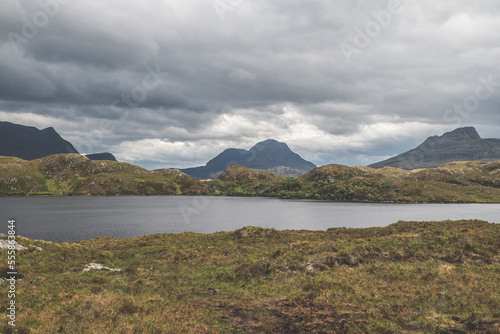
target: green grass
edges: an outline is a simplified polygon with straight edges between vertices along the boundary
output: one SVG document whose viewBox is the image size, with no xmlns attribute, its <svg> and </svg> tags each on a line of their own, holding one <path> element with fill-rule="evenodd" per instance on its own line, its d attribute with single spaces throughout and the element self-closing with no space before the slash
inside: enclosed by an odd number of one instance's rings
<svg viewBox="0 0 500 334">
<path fill-rule="evenodd" d="M 401 222 L 382 228 L 355 229 L 337 228 L 326 231 L 279 231 L 254 227 L 246 227 L 233 232 L 223 232 L 206 235 L 193 233 L 150 235 L 132 239 L 101 238 L 73 243 L 52 243 L 19 238 L 19 243 L 29 248 L 18 253 L 18 267 L 23 279 L 17 282 L 18 332 L 45 333 L 342 333 L 423 333 L 434 332 L 475 333 L 498 333 L 500 324 L 500 291 L 498 287 L 500 272 L 498 253 L 500 249 L 500 225 L 478 221 L 440 222 Z M 113 268 L 122 268 L 120 272 L 99 271 L 83 272 L 84 265 L 94 261 Z M 0 303 L 7 304 L 7 285 L 3 281 L 0 290 Z M 7 250 L 2 250 L 0 256 L 1 272 L 5 272 Z M 0 324 L 0 332 L 7 333 L 8 326 Z M 44 248 L 40 252 L 29 244 Z"/>
</svg>

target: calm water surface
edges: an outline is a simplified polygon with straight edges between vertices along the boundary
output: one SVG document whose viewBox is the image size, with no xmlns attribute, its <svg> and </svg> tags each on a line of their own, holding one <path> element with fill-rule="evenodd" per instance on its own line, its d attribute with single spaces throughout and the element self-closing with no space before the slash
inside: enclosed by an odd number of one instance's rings
<svg viewBox="0 0 500 334">
<path fill-rule="evenodd" d="M 195 197 L 183 196 L 169 196 L 147 197 L 0 197 L 0 233 L 7 233 L 7 220 L 13 218 L 17 220 L 17 234 L 30 238 L 54 241 L 71 241 L 89 239 L 102 236 L 125 238 L 157 233 L 177 233 L 189 231 L 204 233 L 211 233 L 217 231 L 230 231 L 249 225 L 282 229 L 326 230 L 331 227 L 361 227 L 386 226 L 401 220 L 421 221 L 425 220 L 468 219 L 480 219 L 492 222 L 500 222 L 500 204 L 392 204 L 348 203 L 262 198 Z"/>
</svg>

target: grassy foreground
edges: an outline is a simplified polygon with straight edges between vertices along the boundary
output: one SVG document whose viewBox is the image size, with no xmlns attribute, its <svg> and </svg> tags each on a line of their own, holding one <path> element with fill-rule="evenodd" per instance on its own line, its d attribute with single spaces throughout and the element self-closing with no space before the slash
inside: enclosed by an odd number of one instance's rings
<svg viewBox="0 0 500 334">
<path fill-rule="evenodd" d="M 500 248 L 500 225 L 479 221 L 399 222 L 384 228 L 353 229 L 337 228 L 326 231 L 285 231 L 248 227 L 236 231 L 210 234 L 159 234 L 130 239 L 102 238 L 72 243 L 54 243 L 18 238 L 18 243 L 29 248 L 18 252 L 18 268 L 21 280 L 17 282 L 17 333 L 342 333 L 346 332 L 397 333 L 498 333 L 500 326 L 500 269 L 498 253 Z M 98 270 L 82 271 L 92 261 L 121 271 Z M 7 306 L 7 282 L 2 280 L 0 292 L 0 303 Z M 0 255 L 2 274 L 5 278 L 7 250 L 3 249 Z M 13 333 L 3 315 L 0 333 Z"/>
</svg>

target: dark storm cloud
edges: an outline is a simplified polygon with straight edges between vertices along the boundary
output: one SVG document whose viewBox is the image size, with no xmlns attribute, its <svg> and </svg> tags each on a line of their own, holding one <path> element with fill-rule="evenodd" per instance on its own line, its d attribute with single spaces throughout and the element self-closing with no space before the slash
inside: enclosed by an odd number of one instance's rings
<svg viewBox="0 0 500 334">
<path fill-rule="evenodd" d="M 474 125 L 490 134 L 496 131 L 491 124 L 498 121 L 497 107 L 500 101 L 499 30 L 500 4 L 495 0 L 472 3 L 466 0 L 441 2 L 404 0 L 350 1 L 301 1 L 297 0 L 257 1 L 182 1 L 172 0 L 125 3 L 121 1 L 43 0 L 36 2 L 10 1 L 0 11 L 0 114 L 3 119 L 41 127 L 54 125 L 61 134 L 86 150 L 108 150 L 128 161 L 141 162 L 150 167 L 163 165 L 184 167 L 203 163 L 221 150 L 230 146 L 248 148 L 258 140 L 272 137 L 285 141 L 302 155 L 319 164 L 335 162 L 361 164 L 403 151 L 431 135 L 460 126 Z M 488 98 L 474 100 L 477 87 L 491 75 Z"/>
</svg>

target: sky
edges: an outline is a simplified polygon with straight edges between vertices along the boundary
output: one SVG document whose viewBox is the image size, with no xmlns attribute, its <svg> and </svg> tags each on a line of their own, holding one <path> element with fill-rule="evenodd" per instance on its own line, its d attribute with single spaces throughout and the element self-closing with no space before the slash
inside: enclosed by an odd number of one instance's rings
<svg viewBox="0 0 500 334">
<path fill-rule="evenodd" d="M 500 2 L 496 0 L 467 1 L 463 0 L 389 0 L 317 0 L 313 1 L 283 0 L 158 0 L 125 2 L 116 0 L 43 0 L 37 1 L 3 0 L 0 10 L 0 120 L 41 128 L 52 127 L 82 153 L 112 152 L 119 160 L 150 168 L 182 168 L 202 165 L 225 149 L 230 147 L 248 149 L 258 142 L 270 138 L 285 142 L 304 158 L 318 165 L 332 164 L 365 165 L 386 159 L 416 146 L 432 135 L 438 135 L 462 126 L 475 126 L 483 138 L 500 137 L 500 37 Z"/>
</svg>

